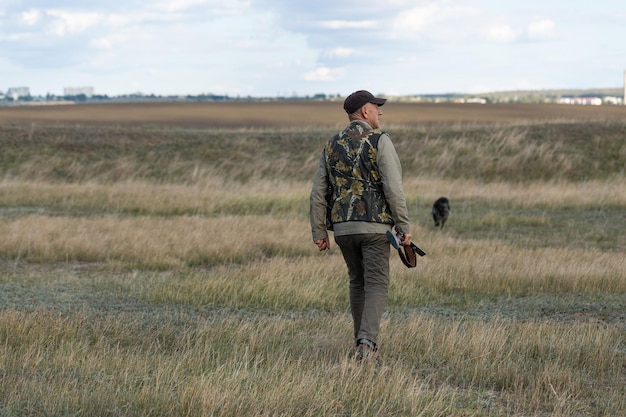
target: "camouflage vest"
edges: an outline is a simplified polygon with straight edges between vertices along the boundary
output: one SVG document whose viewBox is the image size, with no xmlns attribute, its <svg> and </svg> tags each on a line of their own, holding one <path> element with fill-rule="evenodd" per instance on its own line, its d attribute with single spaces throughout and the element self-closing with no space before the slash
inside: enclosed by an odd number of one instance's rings
<svg viewBox="0 0 626 417">
<path fill-rule="evenodd" d="M 381 130 L 368 130 L 359 123 L 352 123 L 346 129 L 329 140 L 325 148 L 326 164 L 329 180 L 332 190 L 329 201 L 331 223 L 339 223 L 349 221 L 361 221 L 394 224 L 391 213 L 384 196 L 383 188 L 376 161 L 377 157 L 379 139 L 382 134 Z"/>
</svg>

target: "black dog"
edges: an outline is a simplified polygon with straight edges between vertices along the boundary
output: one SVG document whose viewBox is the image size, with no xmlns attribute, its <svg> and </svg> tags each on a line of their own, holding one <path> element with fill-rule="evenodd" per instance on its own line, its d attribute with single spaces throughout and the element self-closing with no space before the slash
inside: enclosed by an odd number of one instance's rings
<svg viewBox="0 0 626 417">
<path fill-rule="evenodd" d="M 432 209 L 432 213 L 433 219 L 435 223 L 435 227 L 443 228 L 445 223 L 450 215 L 450 206 L 448 198 L 444 197 L 439 197 L 435 202 Z"/>
</svg>

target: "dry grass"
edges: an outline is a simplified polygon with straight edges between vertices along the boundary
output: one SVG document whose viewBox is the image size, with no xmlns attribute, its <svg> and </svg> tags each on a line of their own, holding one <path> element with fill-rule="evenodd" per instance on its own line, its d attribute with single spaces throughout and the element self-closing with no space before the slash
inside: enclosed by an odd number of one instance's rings
<svg viewBox="0 0 626 417">
<path fill-rule="evenodd" d="M 626 414 L 626 238 L 622 230 L 626 220 L 626 186 L 617 163 L 593 166 L 597 157 L 619 160 L 625 150 L 615 125 L 576 125 L 580 136 L 569 135 L 569 125 L 513 128 L 509 137 L 504 127 L 484 130 L 458 125 L 437 131 L 405 130 L 396 134 L 405 164 L 405 187 L 417 242 L 428 252 L 416 269 L 406 269 L 392 253 L 392 282 L 380 342 L 385 365 L 378 369 L 353 363 L 346 272 L 338 248 L 320 254 L 311 242 L 308 221 L 309 182 L 321 142 L 319 131 L 229 131 L 207 138 L 200 131 L 123 128 L 9 128 L 0 130 L 2 143 L 0 201 L 0 416 L 184 416 L 277 415 L 334 416 L 356 415 L 441 416 L 613 416 Z M 452 216 L 444 231 L 433 229 L 429 205 L 442 194 L 452 198 Z M 466 155 L 482 165 L 496 157 L 509 174 L 487 180 L 462 160 Z M 519 181 L 522 173 L 554 159 L 554 178 Z M 457 175 L 417 167 L 432 157 Z M 425 155 L 413 157 L 413 138 L 421 138 Z M 609 135 L 606 144 L 591 137 L 595 126 Z M 226 143 L 220 152 L 204 143 Z M 471 154 L 472 145 L 483 152 L 480 159 Z M 542 134 L 556 143 L 541 146 Z M 578 170 L 582 179 L 576 180 L 567 170 Z M 586 148 L 589 137 L 598 146 Z"/>
<path fill-rule="evenodd" d="M 196 184 L 154 184 L 142 182 L 126 182 L 111 184 L 60 184 L 56 183 L 6 180 L 0 183 L 0 206 L 6 207 L 4 213 L 50 212 L 128 214 L 163 215 L 197 215 L 248 214 L 257 213 L 283 215 L 290 213 L 295 216 L 307 211 L 310 183 L 287 181 L 283 182 L 263 180 L 248 184 L 227 181 L 217 177 L 204 177 Z M 441 195 L 454 196 L 455 201 L 468 201 L 483 200 L 499 206 L 513 206 L 524 209 L 540 208 L 547 209 L 557 209 L 565 207 L 589 208 L 618 207 L 626 206 L 626 182 L 618 180 L 594 180 L 574 183 L 565 181 L 521 183 L 495 182 L 485 184 L 471 179 L 446 180 L 427 178 L 408 178 L 404 180 L 404 192 L 410 199 L 431 202 Z"/>
<path fill-rule="evenodd" d="M 297 256 L 310 252 L 304 245 L 294 246 L 292 242 L 300 240 L 307 231 L 303 222 L 283 221 L 255 216 L 206 218 L 194 217 L 158 218 L 145 217 L 123 218 L 108 216 L 101 218 L 73 218 L 40 216 L 35 215 L 22 217 L 0 227 L 4 239 L 0 247 L 1 252 L 17 259 L 23 258 L 37 262 L 58 262 L 64 260 L 87 262 L 118 262 L 128 267 L 159 268 L 175 268 L 187 265 L 212 265 L 222 263 L 240 263 L 247 260 L 279 255 Z"/>
<path fill-rule="evenodd" d="M 310 242 L 306 214 L 297 208 L 278 215 L 178 215 L 162 201 L 177 201 L 183 208 L 205 198 L 183 187 L 130 184 L 119 200 L 131 200 L 135 189 L 147 208 L 152 200 L 162 215 L 93 214 L 102 193 L 112 192 L 109 185 L 11 184 L 17 195 L 23 189 L 37 208 L 54 196 L 75 195 L 57 206 L 59 215 L 13 213 L 0 223 L 4 260 L 0 283 L 3 288 L 0 335 L 5 383 L 0 389 L 8 413 L 104 415 L 349 415 L 358 414 L 419 415 L 615 415 L 624 411 L 624 370 L 626 359 L 623 309 L 626 279 L 623 251 L 586 250 L 569 247 L 521 248 L 497 239 L 477 240 L 435 231 L 424 224 L 415 231 L 429 252 L 416 271 L 404 268 L 394 256 L 392 264 L 393 283 L 381 340 L 387 366 L 379 370 L 356 366 L 351 360 L 345 270 L 336 246 L 328 253 L 317 253 Z M 526 186 L 520 186 L 482 195 L 490 204 L 529 207 L 535 204 L 553 207 L 566 202 L 584 207 L 590 202 L 566 198 L 548 185 L 535 185 L 537 200 L 525 201 Z M 307 195 L 298 187 L 285 186 L 275 200 L 299 200 Z M 224 206 L 240 199 L 214 190 Z M 480 188 L 468 185 L 461 188 L 473 199 Z M 79 208 L 92 207 L 88 216 L 69 215 Z M 621 196 L 610 204 L 622 204 Z"/>
<path fill-rule="evenodd" d="M 322 145 L 336 130 L 208 130 L 72 126 L 44 127 L 34 126 L 0 127 L 0 179 L 63 183 L 112 183 L 141 182 L 195 185 L 213 184 L 216 180 L 234 183 L 261 182 L 309 181 L 315 169 Z M 406 178 L 427 178 L 451 180 L 470 178 L 480 182 L 505 182 L 509 183 L 613 181 L 623 178 L 626 153 L 626 140 L 623 123 L 613 122 L 566 123 L 517 126 L 465 125 L 394 129 L 391 133 L 402 162 Z"/>
<path fill-rule="evenodd" d="M 67 316 L 48 309 L 29 313 L 8 309 L 0 313 L 0 337 L 5 341 L 0 350 L 5 378 L 1 388 L 4 408 L 11 414 L 46 415 L 316 415 L 556 415 L 618 415 L 624 410 L 623 329 L 582 321 L 570 324 L 540 320 L 527 322 L 503 319 L 448 318 L 417 314 L 399 318 L 393 316 L 384 323 L 386 365 L 381 369 L 356 366 L 351 360 L 351 347 L 345 336 L 349 329 L 347 314 L 325 313 L 299 315 L 192 310 L 163 307 L 145 308 L 139 312 L 121 311 L 103 314 L 88 308 Z"/>
<path fill-rule="evenodd" d="M 310 184 L 272 181 L 259 181 L 249 185 L 227 181 L 216 177 L 204 177 L 196 184 L 189 185 L 179 184 L 154 184 L 143 182 L 127 182 L 111 184 L 88 183 L 84 184 L 57 184 L 46 182 L 3 181 L 0 185 L 0 205 L 10 207 L 14 212 L 23 213 L 42 211 L 46 213 L 72 213 L 77 215 L 100 214 L 134 214 L 170 216 L 175 215 L 196 215 L 213 216 L 235 214 L 279 214 L 308 210 L 308 195 Z"/>
<path fill-rule="evenodd" d="M 527 209 L 539 207 L 549 209 L 555 209 L 565 207 L 590 207 L 599 208 L 609 206 L 626 206 L 626 182 L 617 179 L 600 181 L 596 180 L 575 183 L 562 181 L 548 182 L 515 183 L 501 182 L 482 183 L 471 179 L 461 179 L 450 181 L 431 179 L 410 178 L 404 180 L 405 193 L 410 196 L 417 196 L 428 201 L 436 199 L 440 195 L 449 195 L 460 201 L 481 199 L 499 205 L 508 205 Z"/>
</svg>

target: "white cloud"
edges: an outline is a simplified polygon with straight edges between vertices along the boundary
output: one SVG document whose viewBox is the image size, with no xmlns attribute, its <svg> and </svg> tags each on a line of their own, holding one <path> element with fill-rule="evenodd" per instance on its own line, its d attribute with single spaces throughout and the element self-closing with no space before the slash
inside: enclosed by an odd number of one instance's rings
<svg viewBox="0 0 626 417">
<path fill-rule="evenodd" d="M 32 26 L 36 24 L 38 22 L 41 15 L 41 11 L 36 9 L 32 10 L 31 10 L 23 12 L 21 16 L 23 22 L 27 24 L 28 26 Z"/>
<path fill-rule="evenodd" d="M 210 9 L 212 13 L 226 15 L 240 14 L 251 6 L 251 2 L 246 0 L 163 0 L 156 3 L 155 6 L 157 10 L 163 11 L 171 13 L 182 12 L 201 6 L 206 6 L 205 9 Z"/>
<path fill-rule="evenodd" d="M 319 67 L 314 70 L 305 74 L 303 78 L 307 81 L 336 81 L 341 78 L 342 78 L 345 72 L 346 71 L 342 68 Z"/>
<path fill-rule="evenodd" d="M 259 49 L 263 48 L 264 44 L 261 42 L 257 40 L 251 39 L 244 39 L 240 40 L 236 40 L 236 41 L 232 43 L 232 46 L 239 49 Z"/>
<path fill-rule="evenodd" d="M 519 32 L 507 24 L 497 24 L 490 27 L 489 26 L 485 32 L 485 35 L 488 40 L 500 43 L 508 43 L 516 41 L 519 37 Z"/>
<path fill-rule="evenodd" d="M 125 34 L 121 33 L 115 33 L 110 35 L 94 39 L 94 40 L 89 43 L 94 47 L 100 49 L 112 49 L 116 46 L 126 42 L 130 40 L 129 36 Z"/>
<path fill-rule="evenodd" d="M 147 15 L 143 14 L 139 15 L 111 13 L 106 16 L 106 24 L 114 26 L 121 26 L 126 25 L 132 23 L 140 22 L 148 17 Z"/>
<path fill-rule="evenodd" d="M 353 21 L 347 20 L 329 20 L 327 21 L 322 21 L 318 24 L 323 28 L 332 29 L 371 29 L 375 28 L 379 26 L 379 22 L 374 20 L 357 20 Z"/>
<path fill-rule="evenodd" d="M 57 10 L 49 10 L 44 13 L 53 18 L 52 27 L 52 32 L 59 36 L 64 36 L 70 34 L 74 34 L 82 32 L 102 21 L 103 17 L 97 13 L 73 12 L 69 12 Z"/>
<path fill-rule="evenodd" d="M 156 3 L 156 8 L 168 12 L 176 12 L 186 10 L 192 7 L 206 3 L 206 0 L 167 0 Z"/>
<path fill-rule="evenodd" d="M 395 39 L 411 40 L 416 38 L 423 39 L 431 39 L 443 42 L 449 42 L 466 41 L 474 34 L 478 32 L 483 15 L 481 11 L 472 7 L 454 6 L 449 6 L 447 2 L 433 2 L 433 3 L 400 11 L 391 20 L 389 37 Z"/>
<path fill-rule="evenodd" d="M 338 47 L 328 51 L 327 55 L 330 57 L 337 57 L 342 58 L 350 56 L 354 54 L 355 52 L 353 49 L 349 48 L 342 47 Z"/>
<path fill-rule="evenodd" d="M 424 30 L 436 21 L 441 20 L 442 16 L 440 8 L 434 4 L 416 8 L 406 11 L 402 11 L 397 18 L 395 18 L 392 24 L 392 30 L 403 32 L 419 32 Z"/>
<path fill-rule="evenodd" d="M 528 25 L 527 32 L 529 38 L 533 40 L 538 40 L 553 39 L 556 34 L 554 21 L 547 19 L 542 19 L 540 20 L 534 20 Z"/>
</svg>

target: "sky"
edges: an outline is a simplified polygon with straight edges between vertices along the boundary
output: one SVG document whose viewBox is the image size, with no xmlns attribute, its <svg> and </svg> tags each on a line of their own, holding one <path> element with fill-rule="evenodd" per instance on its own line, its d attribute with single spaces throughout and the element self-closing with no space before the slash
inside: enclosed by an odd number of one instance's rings
<svg viewBox="0 0 626 417">
<path fill-rule="evenodd" d="M 363 88 L 376 94 L 401 95 L 490 92 L 516 90 L 622 88 L 626 66 L 626 0 L 199 0 L 0 0 L 0 92 L 19 86 L 29 87 L 32 95 L 62 95 L 65 87 L 93 86 L 96 94 L 113 96 L 138 93 L 161 95 L 215 94 L 234 97 L 299 96 L 322 94 L 343 96 Z"/>
</svg>

